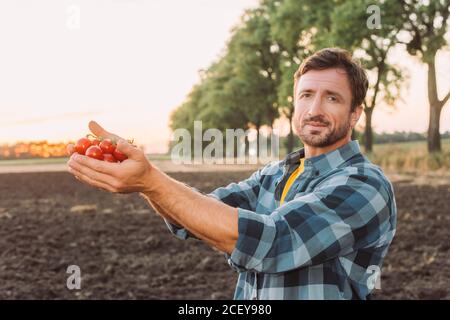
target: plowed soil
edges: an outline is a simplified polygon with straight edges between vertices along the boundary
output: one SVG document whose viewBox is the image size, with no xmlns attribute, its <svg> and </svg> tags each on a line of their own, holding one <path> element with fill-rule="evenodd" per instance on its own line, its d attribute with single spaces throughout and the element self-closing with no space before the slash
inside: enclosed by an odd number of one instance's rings
<svg viewBox="0 0 450 320">
<path fill-rule="evenodd" d="M 0 299 L 232 299 L 237 275 L 228 265 L 222 254 L 195 240 L 182 241 L 171 235 L 163 222 L 139 195 L 114 195 L 82 185 L 67 173 L 54 172 L 50 173 L 13 173 L 0 175 Z M 450 299 L 450 246 L 449 242 L 450 218 L 450 183 L 436 185 L 414 184 L 407 181 L 394 184 L 398 209 L 398 230 L 382 269 L 381 290 L 375 290 L 375 299 Z M 248 177 L 251 172 L 183 172 L 170 175 L 205 192 L 211 192 L 214 188 Z M 66 285 L 67 278 L 71 275 L 66 272 L 69 265 L 76 265 L 80 267 L 82 279 L 81 290 L 69 290 Z"/>
</svg>

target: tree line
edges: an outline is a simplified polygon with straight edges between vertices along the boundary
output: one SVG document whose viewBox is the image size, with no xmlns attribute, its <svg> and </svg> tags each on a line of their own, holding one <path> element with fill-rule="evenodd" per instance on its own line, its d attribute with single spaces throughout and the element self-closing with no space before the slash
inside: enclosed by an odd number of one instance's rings
<svg viewBox="0 0 450 320">
<path fill-rule="evenodd" d="M 450 98 L 450 89 L 442 98 L 438 97 L 435 57 L 439 51 L 448 47 L 445 37 L 449 27 L 450 0 L 388 0 L 382 1 L 360 0 L 261 0 L 259 6 L 245 11 L 239 22 L 232 30 L 231 36 L 219 58 L 200 74 L 200 81 L 194 86 L 184 102 L 171 114 L 170 129 L 185 128 L 192 132 L 194 120 L 202 121 L 204 129 L 215 128 L 222 130 L 229 128 L 255 129 L 259 131 L 264 126 L 271 130 L 276 119 L 286 118 L 291 126 L 286 141 L 288 153 L 297 145 L 292 128 L 293 107 L 293 76 L 303 59 L 321 48 L 337 46 L 351 51 L 362 63 L 369 75 L 369 90 L 363 106 L 365 117 L 363 140 L 366 152 L 372 152 L 375 134 L 372 129 L 373 113 L 378 105 L 385 104 L 393 107 L 400 98 L 400 92 L 407 82 L 408 72 L 389 62 L 389 54 L 394 50 L 403 50 L 426 65 L 428 70 L 424 88 L 428 96 L 428 108 L 430 113 L 426 138 L 429 152 L 438 152 L 442 151 L 439 125 L 442 109 Z"/>
</svg>

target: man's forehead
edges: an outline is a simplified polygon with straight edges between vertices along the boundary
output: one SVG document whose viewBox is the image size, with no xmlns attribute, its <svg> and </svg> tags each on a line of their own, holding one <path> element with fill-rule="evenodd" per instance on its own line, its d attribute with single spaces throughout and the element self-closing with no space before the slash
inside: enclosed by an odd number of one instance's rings
<svg viewBox="0 0 450 320">
<path fill-rule="evenodd" d="M 324 89 L 334 91 L 343 91 L 347 90 L 350 91 L 350 87 L 347 75 L 344 70 L 340 69 L 328 69 L 324 70 L 311 70 L 307 72 L 301 76 L 298 82 L 297 91 L 308 89 L 314 90 L 317 89 Z"/>
</svg>

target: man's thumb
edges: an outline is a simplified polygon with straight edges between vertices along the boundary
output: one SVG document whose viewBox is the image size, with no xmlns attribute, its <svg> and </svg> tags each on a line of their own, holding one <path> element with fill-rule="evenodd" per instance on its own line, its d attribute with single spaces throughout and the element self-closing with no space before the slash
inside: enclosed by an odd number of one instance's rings
<svg viewBox="0 0 450 320">
<path fill-rule="evenodd" d="M 116 149 L 127 156 L 129 158 L 135 158 L 139 153 L 139 149 L 135 147 L 129 143 L 125 140 L 121 139 L 119 139 L 117 143 L 117 145 Z"/>
</svg>

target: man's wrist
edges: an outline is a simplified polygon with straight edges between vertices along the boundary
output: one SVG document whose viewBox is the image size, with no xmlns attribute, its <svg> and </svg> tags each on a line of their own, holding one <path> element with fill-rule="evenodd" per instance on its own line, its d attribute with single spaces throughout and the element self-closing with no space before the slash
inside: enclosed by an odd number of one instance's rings
<svg viewBox="0 0 450 320">
<path fill-rule="evenodd" d="M 144 181 L 143 190 L 140 192 L 150 198 L 158 189 L 158 185 L 160 181 L 160 173 L 158 169 L 150 164 L 149 165 L 149 169 L 145 175 L 144 177 Z"/>
</svg>

